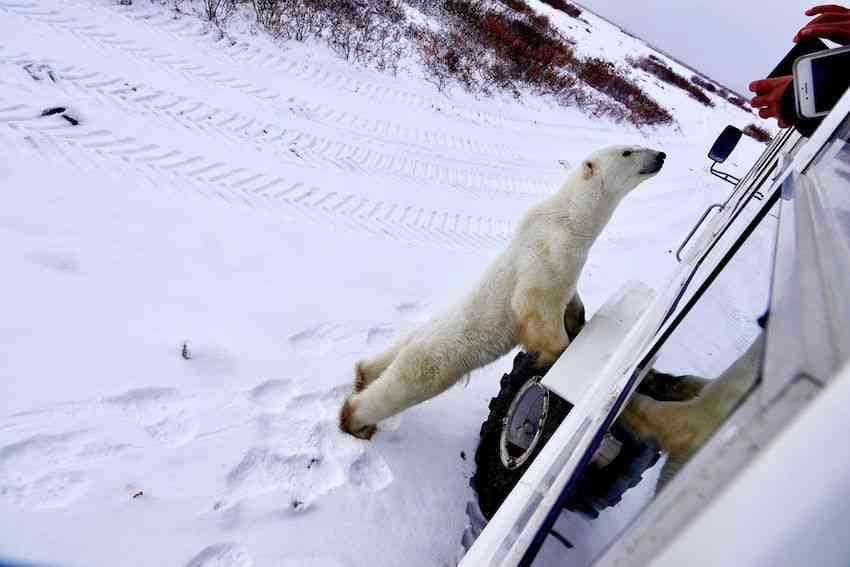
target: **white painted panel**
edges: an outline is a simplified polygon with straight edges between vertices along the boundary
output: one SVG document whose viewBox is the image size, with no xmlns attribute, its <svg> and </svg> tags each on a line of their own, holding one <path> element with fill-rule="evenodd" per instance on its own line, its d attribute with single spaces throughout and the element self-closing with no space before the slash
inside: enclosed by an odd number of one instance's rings
<svg viewBox="0 0 850 567">
<path fill-rule="evenodd" d="M 583 398 L 605 365 L 620 346 L 622 341 L 637 322 L 654 298 L 654 291 L 642 282 L 634 280 L 628 282 L 597 311 L 564 353 L 556 362 L 543 379 L 542 384 L 563 398 L 575 405 Z"/>
</svg>

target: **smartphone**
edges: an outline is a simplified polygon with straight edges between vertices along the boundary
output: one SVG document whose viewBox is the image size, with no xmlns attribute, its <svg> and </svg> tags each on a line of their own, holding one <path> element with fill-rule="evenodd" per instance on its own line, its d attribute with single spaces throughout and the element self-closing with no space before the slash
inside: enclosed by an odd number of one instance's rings
<svg viewBox="0 0 850 567">
<path fill-rule="evenodd" d="M 798 114 L 804 118 L 816 118 L 828 114 L 850 85 L 850 47 L 843 47 L 815 53 L 801 57 L 794 62 L 793 75 Z"/>
</svg>

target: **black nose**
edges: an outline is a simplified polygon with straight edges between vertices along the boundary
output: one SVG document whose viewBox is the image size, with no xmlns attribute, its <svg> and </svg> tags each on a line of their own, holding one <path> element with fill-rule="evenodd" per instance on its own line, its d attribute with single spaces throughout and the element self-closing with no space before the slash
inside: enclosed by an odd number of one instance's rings
<svg viewBox="0 0 850 567">
<path fill-rule="evenodd" d="M 657 155 L 657 161 L 661 163 L 663 163 L 666 158 L 666 153 L 662 152 L 659 152 Z"/>
</svg>

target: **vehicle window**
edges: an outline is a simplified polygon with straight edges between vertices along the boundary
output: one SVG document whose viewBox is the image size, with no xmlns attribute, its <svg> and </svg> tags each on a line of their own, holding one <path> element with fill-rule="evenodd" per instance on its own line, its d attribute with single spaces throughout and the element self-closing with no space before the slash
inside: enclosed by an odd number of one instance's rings
<svg viewBox="0 0 850 567">
<path fill-rule="evenodd" d="M 804 374 L 815 380 L 826 381 L 850 358 L 850 304 L 845 296 L 850 284 L 850 120 L 845 120 L 802 175 L 794 175 L 787 180 L 783 189 L 785 195 L 778 241 L 781 253 L 778 258 L 773 291 L 774 316 L 767 348 L 767 375 L 763 395 L 768 399 L 777 394 L 796 376 Z"/>
<path fill-rule="evenodd" d="M 762 327 L 768 306 L 777 218 L 767 214 L 663 343 L 636 394 L 614 425 L 581 478 L 569 502 L 572 509 L 563 512 L 554 526 L 555 532 L 574 547 L 569 549 L 556 537 L 548 537 L 534 565 L 561 564 L 567 556 L 571 565 L 588 565 L 609 546 L 700 449 L 720 424 L 732 413 L 759 379 L 764 341 Z"/>
<path fill-rule="evenodd" d="M 758 160 L 740 187 L 723 202 L 723 208 L 715 213 L 724 220 L 709 237 L 710 244 L 702 237 L 695 235 L 693 241 L 689 243 L 686 250 L 693 246 L 699 247 L 709 246 L 704 258 L 698 261 L 694 267 L 691 276 L 682 290 L 680 300 L 675 303 L 668 316 L 672 316 L 684 307 L 697 290 L 695 283 L 705 279 L 738 236 L 738 232 L 735 228 L 746 224 L 762 207 L 762 199 L 766 198 L 765 194 L 771 187 L 777 168 L 787 167 L 788 161 L 781 163 L 780 156 L 800 142 L 800 137 L 792 132 L 785 132 L 778 137 Z M 706 224 L 713 222 L 709 220 Z"/>
</svg>

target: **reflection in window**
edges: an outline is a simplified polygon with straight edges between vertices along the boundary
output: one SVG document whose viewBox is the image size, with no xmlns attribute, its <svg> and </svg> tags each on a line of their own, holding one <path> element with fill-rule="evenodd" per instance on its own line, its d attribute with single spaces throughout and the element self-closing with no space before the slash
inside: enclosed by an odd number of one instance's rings
<svg viewBox="0 0 850 567">
<path fill-rule="evenodd" d="M 631 467 L 618 463 L 628 476 L 618 480 L 625 488 L 615 506 L 605 509 L 595 520 L 571 511 L 562 512 L 554 528 L 575 546 L 567 552 L 548 538 L 535 564 L 546 565 L 569 559 L 569 565 L 590 565 L 629 524 L 664 486 L 700 448 L 746 396 L 759 378 L 764 342 L 762 325 L 768 305 L 776 221 L 774 215 L 767 215 L 661 347 L 652 368 L 630 403 L 613 428 L 625 429 L 662 458 L 648 461 L 645 451 L 634 451 L 635 459 Z M 591 464 L 580 481 L 578 488 L 606 478 L 605 464 Z"/>
<path fill-rule="evenodd" d="M 771 331 L 767 343 L 766 380 L 760 394 L 768 400 L 776 395 L 798 375 L 803 374 L 825 383 L 850 359 L 850 305 L 846 300 L 846 290 L 850 288 L 850 169 L 850 118 L 846 120 L 823 147 L 803 174 L 794 174 L 786 180 L 783 188 L 784 200 L 778 241 L 779 251 L 773 290 Z"/>
<path fill-rule="evenodd" d="M 655 440 L 666 455 L 666 463 L 661 470 L 659 488 L 665 484 L 703 444 L 750 390 L 757 379 L 764 349 L 763 323 L 767 308 L 771 278 L 771 264 L 776 222 L 775 217 L 767 216 L 674 331 L 659 351 L 655 363 L 621 419 L 641 437 Z"/>
</svg>

